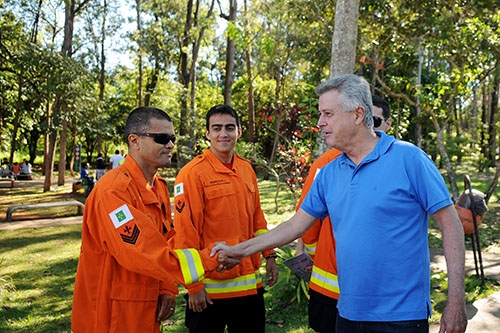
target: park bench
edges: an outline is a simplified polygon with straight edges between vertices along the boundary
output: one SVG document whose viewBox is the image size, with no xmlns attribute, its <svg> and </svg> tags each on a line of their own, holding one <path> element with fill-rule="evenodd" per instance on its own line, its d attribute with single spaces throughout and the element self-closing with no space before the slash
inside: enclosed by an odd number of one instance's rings
<svg viewBox="0 0 500 333">
<path fill-rule="evenodd" d="M 27 204 L 11 205 L 7 210 L 6 217 L 6 221 L 8 222 L 12 221 L 12 213 L 17 210 L 28 210 L 43 209 L 55 207 L 68 206 L 77 206 L 79 214 L 83 214 L 84 204 L 76 200 L 68 200 L 66 201 L 60 201 L 41 203 Z"/>
<path fill-rule="evenodd" d="M 11 178 L 0 178 L 0 182 L 1 181 L 9 182 L 9 186 L 7 187 L 14 188 L 15 184 L 15 179 Z"/>
</svg>

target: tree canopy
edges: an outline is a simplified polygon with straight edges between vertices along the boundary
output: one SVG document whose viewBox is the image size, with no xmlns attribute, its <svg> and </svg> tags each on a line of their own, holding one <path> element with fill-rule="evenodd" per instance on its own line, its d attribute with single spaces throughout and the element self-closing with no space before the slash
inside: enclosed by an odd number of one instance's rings
<svg viewBox="0 0 500 333">
<path fill-rule="evenodd" d="M 176 166 L 180 167 L 207 145 L 204 139 L 204 114 L 211 106 L 228 101 L 240 112 L 245 132 L 238 149 L 241 154 L 278 175 L 287 177 L 291 190 L 300 183 L 317 148 L 317 118 L 315 86 L 352 57 L 338 49 L 343 42 L 356 41 L 353 73 L 364 76 L 371 83 L 372 91 L 390 101 L 393 125 L 391 134 L 419 145 L 444 169 L 454 196 L 458 195 L 456 169 L 461 162 L 471 162 L 479 171 L 494 167 L 500 175 L 498 159 L 498 97 L 500 77 L 500 14 L 498 1 L 439 1 L 363 0 L 359 2 L 356 33 L 333 35 L 347 16 L 335 9 L 342 1 L 310 0 L 297 1 L 143 0 L 129 2 L 114 0 L 87 1 L 83 0 L 4 0 L 0 5 L 0 155 L 11 160 L 27 157 L 44 165 L 44 173 L 51 172 L 55 160 L 59 171 L 74 169 L 75 145 L 81 145 L 85 162 L 93 162 L 99 150 L 106 154 L 124 144 L 122 133 L 128 112 L 140 105 L 153 105 L 164 109 L 173 119 L 178 137 Z M 130 59 L 124 64 L 118 59 Z"/>
</svg>

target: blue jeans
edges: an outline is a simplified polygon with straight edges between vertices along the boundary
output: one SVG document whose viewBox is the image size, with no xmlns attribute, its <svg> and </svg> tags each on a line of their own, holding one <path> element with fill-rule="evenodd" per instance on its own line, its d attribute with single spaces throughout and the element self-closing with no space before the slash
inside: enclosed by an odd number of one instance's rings
<svg viewBox="0 0 500 333">
<path fill-rule="evenodd" d="M 427 319 L 421 320 L 402 321 L 386 322 L 369 322 L 351 321 L 338 316 L 337 320 L 336 333 L 429 333 L 429 325 Z"/>
</svg>

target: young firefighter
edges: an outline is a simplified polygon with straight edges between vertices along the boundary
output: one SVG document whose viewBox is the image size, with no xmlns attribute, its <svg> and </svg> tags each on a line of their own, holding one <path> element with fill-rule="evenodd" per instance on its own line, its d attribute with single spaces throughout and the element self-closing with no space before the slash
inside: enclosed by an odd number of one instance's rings
<svg viewBox="0 0 500 333">
<path fill-rule="evenodd" d="M 261 208 L 256 176 L 250 163 L 237 155 L 234 151 L 235 145 L 242 132 L 239 119 L 234 109 L 226 105 L 219 105 L 210 109 L 206 116 L 206 136 L 210 143 L 210 148 L 183 167 L 176 178 L 174 199 L 175 207 L 174 217 L 176 233 L 175 245 L 182 248 L 195 248 L 205 252 L 208 245 L 215 242 L 226 241 L 231 244 L 236 244 L 267 232 L 267 223 Z M 224 331 L 227 325 L 228 332 L 251 333 L 265 332 L 265 312 L 262 282 L 260 271 L 261 263 L 260 254 L 255 254 L 242 260 L 240 264 L 232 269 L 223 273 L 213 272 L 207 274 L 204 280 L 188 286 L 188 304 L 185 320 L 190 333 L 206 332 L 215 333 Z M 266 283 L 271 286 L 277 281 L 278 273 L 273 250 L 266 250 L 261 253 L 267 260 Z"/>
</svg>

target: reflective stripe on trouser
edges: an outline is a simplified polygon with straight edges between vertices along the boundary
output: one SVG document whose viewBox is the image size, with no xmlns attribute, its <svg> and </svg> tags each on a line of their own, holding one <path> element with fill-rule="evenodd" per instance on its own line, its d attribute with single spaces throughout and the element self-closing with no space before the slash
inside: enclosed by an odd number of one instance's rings
<svg viewBox="0 0 500 333">
<path fill-rule="evenodd" d="M 202 280 L 204 276 L 204 270 L 199 252 L 195 249 L 179 249 L 174 251 L 177 255 L 179 260 L 181 269 L 185 284 L 187 285 L 192 283 L 197 282 Z"/>
</svg>

